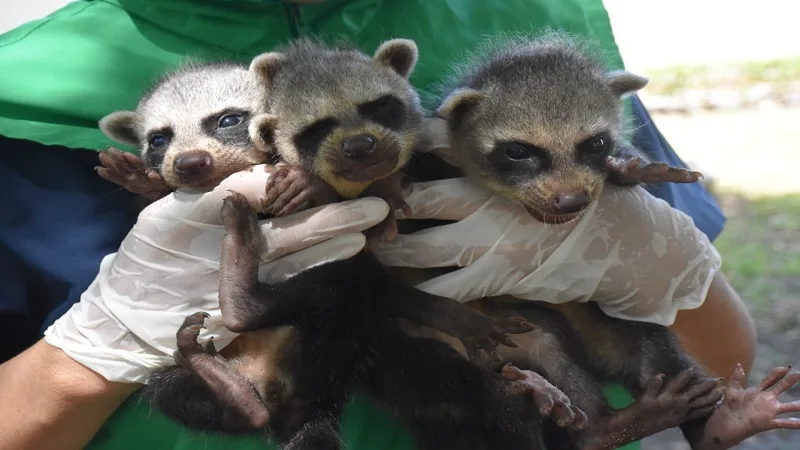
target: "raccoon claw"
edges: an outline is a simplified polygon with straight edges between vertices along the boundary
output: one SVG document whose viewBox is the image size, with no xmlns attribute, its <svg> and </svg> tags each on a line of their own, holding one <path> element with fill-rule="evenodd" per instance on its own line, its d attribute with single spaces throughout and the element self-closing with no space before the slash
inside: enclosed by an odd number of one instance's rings
<svg viewBox="0 0 800 450">
<path fill-rule="evenodd" d="M 157 200 L 167 195 L 170 191 L 163 178 L 153 170 L 145 168 L 141 158 L 133 154 L 121 151 L 110 146 L 107 151 L 101 151 L 98 156 L 101 165 L 95 168 L 101 178 L 118 185 L 135 194 L 143 196 L 151 200 Z"/>
<path fill-rule="evenodd" d="M 562 428 L 568 427 L 580 430 L 586 427 L 588 419 L 584 412 L 571 404 L 570 398 L 540 375 L 532 371 L 522 370 L 510 364 L 506 364 L 502 369 L 502 375 L 511 382 L 509 389 L 513 395 L 531 395 L 539 413 L 544 417 L 548 417 L 555 421 Z"/>
<path fill-rule="evenodd" d="M 630 159 L 626 159 L 613 157 L 609 157 L 606 161 L 606 166 L 611 172 L 616 181 L 626 184 L 641 183 L 658 183 L 663 182 L 686 183 L 692 183 L 697 181 L 704 176 L 700 172 L 692 171 L 660 162 L 655 162 L 643 165 L 641 159 L 637 157 Z"/>
<path fill-rule="evenodd" d="M 254 239 L 260 232 L 258 225 L 256 212 L 250 206 L 246 198 L 243 194 L 233 191 L 229 191 L 231 194 L 223 200 L 220 215 L 221 224 L 225 227 L 227 233 L 239 236 L 248 241 Z"/>
<path fill-rule="evenodd" d="M 741 365 L 738 365 L 724 390 L 724 399 L 708 420 L 703 431 L 703 437 L 698 448 L 702 450 L 707 449 L 729 448 L 750 437 L 762 432 L 777 429 L 791 429 L 800 430 L 800 418 L 779 418 L 778 415 L 789 413 L 800 413 L 800 401 L 782 403 L 777 399 L 781 394 L 800 383 L 800 372 L 792 372 L 791 366 L 775 368 L 764 378 L 758 386 L 745 389 L 746 375 Z"/>
<path fill-rule="evenodd" d="M 209 339 L 205 347 L 205 352 L 211 355 L 217 355 L 217 351 L 215 345 L 213 341 L 213 336 L 208 338 Z"/>
<path fill-rule="evenodd" d="M 474 311 L 468 311 L 470 315 L 457 317 L 455 321 L 460 331 L 460 339 L 464 345 L 470 359 L 474 359 L 481 350 L 489 354 L 495 359 L 499 359 L 495 351 L 496 347 L 501 344 L 510 347 L 519 347 L 516 343 L 509 338 L 509 334 L 521 334 L 533 330 L 534 326 L 521 317 L 517 317 L 506 319 L 493 318 Z"/>
<path fill-rule="evenodd" d="M 177 360 L 190 358 L 196 354 L 205 353 L 205 349 L 197 342 L 200 330 L 204 328 L 204 320 L 211 316 L 203 311 L 187 316 L 177 332 L 177 352 L 174 353 Z"/>
</svg>

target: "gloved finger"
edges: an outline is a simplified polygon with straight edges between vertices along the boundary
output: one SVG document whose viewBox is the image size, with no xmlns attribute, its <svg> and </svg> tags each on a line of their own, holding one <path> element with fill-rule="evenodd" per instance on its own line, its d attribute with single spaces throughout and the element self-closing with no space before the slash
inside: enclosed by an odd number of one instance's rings
<svg viewBox="0 0 800 450">
<path fill-rule="evenodd" d="M 484 245 L 478 240 L 475 231 L 465 234 L 469 225 L 462 222 L 456 222 L 423 230 L 412 234 L 404 235 L 398 235 L 392 242 L 380 244 L 375 250 L 375 256 L 385 265 L 397 267 L 425 268 L 432 267 L 465 266 L 486 254 L 492 247 L 491 243 L 497 241 L 495 236 L 489 244 Z"/>
<path fill-rule="evenodd" d="M 335 261 L 351 258 L 362 250 L 366 242 L 366 236 L 361 233 L 349 233 L 325 241 L 269 262 L 259 264 L 259 280 L 273 282 L 281 280 L 295 275 L 314 266 L 326 264 Z"/>
<path fill-rule="evenodd" d="M 260 221 L 262 233 L 266 239 L 266 252 L 261 256 L 269 261 L 300 250 L 341 235 L 359 232 L 363 231 L 383 221 L 389 212 L 389 205 L 384 201 L 373 196 L 364 198 L 326 205 L 302 211 L 282 217 Z"/>
<path fill-rule="evenodd" d="M 257 211 L 261 211 L 262 207 L 261 202 L 266 196 L 265 187 L 270 174 L 274 172 L 275 166 L 261 164 L 233 174 L 223 180 L 212 190 L 208 192 L 201 192 L 189 189 L 179 189 L 147 207 L 139 216 L 160 217 L 179 220 L 183 222 L 190 222 L 215 225 L 220 224 L 220 212 L 223 200 L 231 195 L 231 190 L 240 193 L 246 197 L 251 207 Z"/>
<path fill-rule="evenodd" d="M 396 216 L 397 218 L 454 220 L 461 220 L 470 215 L 486 204 L 493 195 L 487 190 L 482 188 L 465 178 L 457 178 L 428 182 L 411 183 L 405 192 L 406 196 L 405 200 L 412 209 L 412 215 L 408 218 L 399 211 Z"/>
<path fill-rule="evenodd" d="M 487 259 L 480 260 L 473 264 L 430 279 L 414 286 L 419 289 L 434 295 L 450 298 L 463 303 L 469 301 L 481 298 L 508 294 L 517 285 L 522 275 L 513 267 L 503 263 L 501 258 L 495 258 L 490 255 Z"/>
</svg>

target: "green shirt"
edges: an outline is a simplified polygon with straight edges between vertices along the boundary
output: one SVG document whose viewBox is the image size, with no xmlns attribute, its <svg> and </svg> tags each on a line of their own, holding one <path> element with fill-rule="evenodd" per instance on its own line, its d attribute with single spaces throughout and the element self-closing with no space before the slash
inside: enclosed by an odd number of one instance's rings
<svg viewBox="0 0 800 450">
<path fill-rule="evenodd" d="M 309 34 L 348 38 L 371 54 L 385 39 L 397 37 L 413 38 L 419 47 L 420 59 L 411 80 L 426 99 L 434 86 L 464 52 L 476 47 L 486 36 L 509 32 L 534 32 L 548 26 L 599 39 L 610 68 L 623 67 L 602 0 L 330 0 L 320 4 L 292 5 L 276 0 L 79 0 L 42 19 L 30 22 L 0 37 L 0 135 L 74 148 L 100 149 L 111 143 L 97 128 L 97 121 L 111 111 L 134 108 L 141 94 L 164 72 L 191 58 L 204 60 L 231 59 L 244 62 L 293 37 Z M 264 449 L 261 437 L 237 438 L 205 435 L 178 426 L 133 397 L 106 423 L 88 449 Z M 380 450 L 409 450 L 415 448 L 410 434 L 389 416 L 358 397 L 347 408 L 342 419 L 343 436 L 349 449 Z M 619 407 L 631 400 L 623 392 L 611 396 L 612 404 Z"/>
<path fill-rule="evenodd" d="M 101 149 L 112 143 L 97 128 L 98 119 L 115 110 L 134 108 L 143 91 L 164 72 L 189 59 L 231 59 L 244 62 L 295 36 L 314 34 L 349 38 L 371 54 L 383 40 L 398 36 L 416 40 L 421 57 L 411 79 L 424 97 L 464 52 L 475 47 L 486 36 L 509 31 L 534 31 L 548 26 L 598 38 L 612 67 L 623 67 L 602 0 L 330 0 L 319 4 L 295 5 L 278 1 L 240 0 L 161 0 L 76 1 L 42 19 L 28 23 L 0 37 L 0 61 L 5 69 L 0 74 L 0 135 L 75 148 Z"/>
</svg>

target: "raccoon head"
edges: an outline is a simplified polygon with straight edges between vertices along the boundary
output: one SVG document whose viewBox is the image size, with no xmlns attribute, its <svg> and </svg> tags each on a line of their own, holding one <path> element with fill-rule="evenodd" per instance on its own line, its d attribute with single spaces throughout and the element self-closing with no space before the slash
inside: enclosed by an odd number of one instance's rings
<svg viewBox="0 0 800 450">
<path fill-rule="evenodd" d="M 229 63 L 188 64 L 162 78 L 139 102 L 135 111 L 118 111 L 101 118 L 99 127 L 107 137 L 139 149 L 146 167 L 159 172 L 171 188 L 189 187 L 203 189 L 213 188 L 223 179 L 250 166 L 268 161 L 270 153 L 252 143 L 248 128 L 253 117 L 264 111 L 267 91 L 247 67 Z"/>
<path fill-rule="evenodd" d="M 607 175 L 606 160 L 621 142 L 621 99 L 644 87 L 648 79 L 625 71 L 607 72 L 600 63 L 589 57 L 573 39 L 558 35 L 532 41 L 514 42 L 489 55 L 486 61 L 472 67 L 439 106 L 438 114 L 448 122 L 452 156 L 465 172 L 495 192 L 522 203 L 533 217 L 547 223 L 565 223 L 574 219 L 600 195 Z"/>
<path fill-rule="evenodd" d="M 356 197 L 374 181 L 389 176 L 407 163 L 420 139 L 423 113 L 418 95 L 408 80 L 417 60 L 418 50 L 413 40 L 397 39 L 384 42 L 371 57 L 355 49 L 329 46 L 313 40 L 303 39 L 289 44 L 286 48 L 263 54 L 254 59 L 250 67 L 269 91 L 269 113 L 259 118 L 254 139 L 267 148 L 274 147 L 286 162 L 301 166 L 318 176 L 347 198 Z"/>
</svg>

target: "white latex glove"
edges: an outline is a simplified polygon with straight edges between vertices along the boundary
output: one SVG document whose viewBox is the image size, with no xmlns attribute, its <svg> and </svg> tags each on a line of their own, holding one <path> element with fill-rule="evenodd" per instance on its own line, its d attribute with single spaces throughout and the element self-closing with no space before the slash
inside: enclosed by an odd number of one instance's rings
<svg viewBox="0 0 800 450">
<path fill-rule="evenodd" d="M 213 336 L 219 350 L 237 336 L 222 325 L 218 299 L 219 265 L 222 238 L 225 232 L 219 221 L 222 202 L 231 189 L 244 194 L 257 211 L 264 196 L 266 181 L 273 167 L 259 166 L 252 170 L 234 174 L 209 193 L 176 192 L 148 206 L 139 216 L 137 223 L 123 241 L 117 253 L 108 255 L 102 260 L 98 276 L 74 306 L 44 333 L 47 342 L 64 350 L 69 356 L 112 381 L 144 383 L 152 369 L 175 363 L 172 355 L 176 347 L 176 332 L 186 316 L 198 311 L 205 311 L 211 314 L 201 335 L 205 338 Z M 259 279 L 279 279 L 321 263 L 348 258 L 361 251 L 366 241 L 362 231 L 382 221 L 390 209 L 381 199 L 366 198 L 307 210 L 286 217 L 260 221 L 266 245 L 259 272 Z"/>
<path fill-rule="evenodd" d="M 389 266 L 422 268 L 456 266 L 463 268 L 416 285 L 422 290 L 464 302 L 484 297 L 508 294 L 525 299 L 556 303 L 594 300 L 610 316 L 665 325 L 673 324 L 677 310 L 696 308 L 704 301 L 711 281 L 721 263 L 719 254 L 703 233 L 696 228 L 691 218 L 640 188 L 606 187 L 599 200 L 592 205 L 579 220 L 564 225 L 545 225 L 530 217 L 522 206 L 495 195 L 463 178 L 423 183 L 411 183 L 406 200 L 413 210 L 411 218 L 429 218 L 459 221 L 401 237 L 377 250 L 379 259 Z"/>
</svg>

